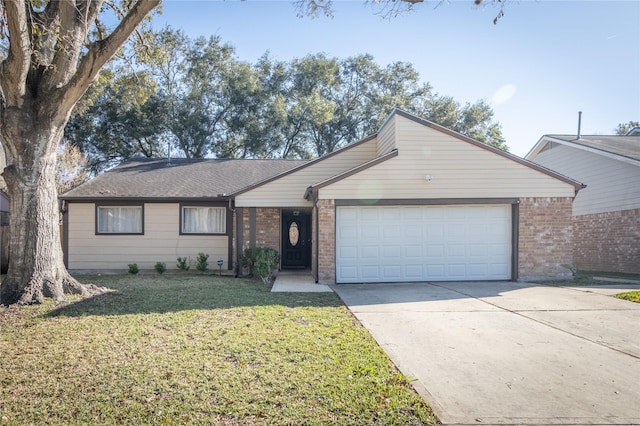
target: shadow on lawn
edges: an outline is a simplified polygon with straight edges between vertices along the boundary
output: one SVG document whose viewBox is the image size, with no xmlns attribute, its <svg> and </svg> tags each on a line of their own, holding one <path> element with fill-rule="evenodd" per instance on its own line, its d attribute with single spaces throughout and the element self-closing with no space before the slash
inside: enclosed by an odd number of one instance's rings
<svg viewBox="0 0 640 426">
<path fill-rule="evenodd" d="M 121 315 L 148 313 L 162 313 L 192 310 L 204 310 L 276 305 L 290 307 L 331 307 L 344 306 L 335 293 L 271 293 L 269 288 L 258 281 L 237 278 L 195 275 L 151 275 L 149 276 L 108 276 L 80 277 L 81 281 L 105 287 L 111 290 L 107 293 L 69 303 L 50 312 L 47 316 Z"/>
</svg>

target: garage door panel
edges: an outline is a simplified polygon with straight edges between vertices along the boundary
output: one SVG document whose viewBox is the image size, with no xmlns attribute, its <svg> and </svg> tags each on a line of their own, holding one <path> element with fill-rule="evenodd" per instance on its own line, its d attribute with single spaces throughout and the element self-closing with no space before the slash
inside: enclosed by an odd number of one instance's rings
<svg viewBox="0 0 640 426">
<path fill-rule="evenodd" d="M 467 265 L 465 264 L 448 264 L 446 270 L 448 278 L 449 277 L 456 279 L 463 279 L 467 274 Z"/>
<path fill-rule="evenodd" d="M 479 275 L 483 275 L 488 276 L 489 274 L 488 272 L 489 266 L 485 264 L 470 264 L 469 266 L 468 264 L 469 273 L 473 276 Z"/>
<path fill-rule="evenodd" d="M 383 247 L 383 255 L 385 259 L 393 259 L 397 261 L 397 259 L 402 257 L 402 247 L 400 246 L 387 246 Z"/>
<path fill-rule="evenodd" d="M 379 252 L 381 248 L 382 247 L 376 246 L 364 246 L 360 248 L 359 254 L 359 258 L 362 260 L 366 262 L 367 260 L 374 259 L 376 262 L 380 257 Z"/>
<path fill-rule="evenodd" d="M 375 265 L 363 265 L 360 269 L 360 270 L 362 276 L 365 280 L 373 278 L 378 279 L 380 278 L 380 270 L 379 266 Z"/>
<path fill-rule="evenodd" d="M 336 282 L 379 282 L 511 279 L 511 207 L 507 205 L 457 205 L 453 206 L 338 206 L 336 221 Z"/>
<path fill-rule="evenodd" d="M 420 264 L 407 264 L 409 265 L 405 265 L 405 274 L 407 278 L 416 279 L 422 279 L 422 278 L 425 274 L 425 268 Z"/>
<path fill-rule="evenodd" d="M 447 257 L 450 258 L 462 257 L 466 257 L 466 248 L 468 248 L 464 245 L 458 244 L 452 244 L 447 246 Z"/>
<path fill-rule="evenodd" d="M 401 277 L 402 277 L 402 269 L 399 265 L 395 265 L 393 266 L 384 266 L 383 269 L 383 277 L 387 280 L 388 280 L 392 281 Z"/>
</svg>

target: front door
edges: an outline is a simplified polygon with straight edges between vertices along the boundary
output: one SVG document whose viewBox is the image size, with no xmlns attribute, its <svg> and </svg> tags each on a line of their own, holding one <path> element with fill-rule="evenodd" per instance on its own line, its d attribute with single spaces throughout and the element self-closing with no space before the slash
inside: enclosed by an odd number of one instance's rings
<svg viewBox="0 0 640 426">
<path fill-rule="evenodd" d="M 305 269 L 310 268 L 311 262 L 311 211 L 300 209 L 282 210 L 282 269 Z"/>
</svg>

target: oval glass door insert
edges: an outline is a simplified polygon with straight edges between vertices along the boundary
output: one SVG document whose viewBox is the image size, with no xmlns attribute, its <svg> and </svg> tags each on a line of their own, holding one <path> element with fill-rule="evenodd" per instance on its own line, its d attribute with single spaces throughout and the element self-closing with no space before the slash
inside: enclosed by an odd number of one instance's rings
<svg viewBox="0 0 640 426">
<path fill-rule="evenodd" d="M 299 231 L 298 226 L 296 222 L 292 222 L 290 225 L 289 230 L 289 242 L 292 247 L 298 246 L 297 245 L 299 241 Z"/>
</svg>

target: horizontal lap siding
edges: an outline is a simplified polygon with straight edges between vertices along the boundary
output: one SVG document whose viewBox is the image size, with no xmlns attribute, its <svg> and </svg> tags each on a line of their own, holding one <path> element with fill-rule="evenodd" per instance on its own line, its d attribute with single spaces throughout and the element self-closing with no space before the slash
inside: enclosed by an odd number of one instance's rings
<svg viewBox="0 0 640 426">
<path fill-rule="evenodd" d="M 327 179 L 376 157 L 376 138 L 366 142 L 345 150 L 337 155 L 329 157 L 323 160 L 282 177 L 274 181 L 267 183 L 236 197 L 236 207 L 311 207 L 312 203 L 304 199 L 304 195 L 308 186 Z"/>
<path fill-rule="evenodd" d="M 610 211 L 620 211 L 640 208 L 640 167 L 605 157 L 600 155 L 563 145 L 559 145 L 551 149 L 541 152 L 533 160 L 539 164 L 575 179 L 587 185 L 587 187 L 579 192 L 573 204 L 573 215 L 581 215 L 599 213 Z"/>
<path fill-rule="evenodd" d="M 348 199 L 363 198 L 367 199 L 438 198 L 495 198 L 518 197 L 573 197 L 575 187 L 490 151 L 414 122 L 398 115 L 396 122 L 398 156 L 321 189 L 320 199 Z M 431 183 L 426 180 L 427 175 L 432 176 Z"/>
<path fill-rule="evenodd" d="M 194 263 L 199 252 L 209 254 L 210 268 L 218 257 L 225 259 L 225 266 L 228 261 L 228 236 L 201 236 L 179 235 L 179 204 L 170 203 L 144 204 L 144 235 L 95 235 L 95 205 L 91 203 L 69 203 L 68 208 L 69 221 L 68 248 L 69 269 L 126 270 L 129 263 L 137 263 L 140 269 L 152 269 L 157 262 L 165 262 L 168 270 L 176 269 L 176 257 L 189 257 Z"/>
<path fill-rule="evenodd" d="M 377 155 L 379 156 L 385 154 L 389 152 L 395 148 L 395 124 L 397 119 L 397 115 L 394 115 L 384 126 L 380 131 L 378 135 L 378 146 Z"/>
</svg>

